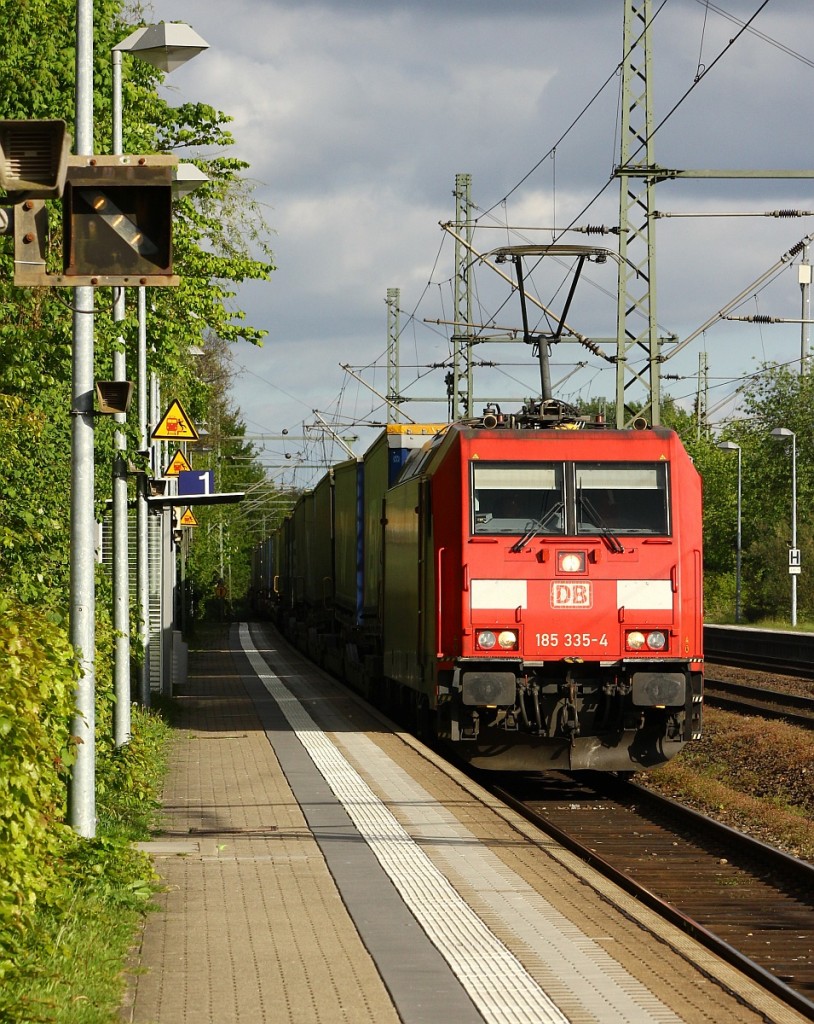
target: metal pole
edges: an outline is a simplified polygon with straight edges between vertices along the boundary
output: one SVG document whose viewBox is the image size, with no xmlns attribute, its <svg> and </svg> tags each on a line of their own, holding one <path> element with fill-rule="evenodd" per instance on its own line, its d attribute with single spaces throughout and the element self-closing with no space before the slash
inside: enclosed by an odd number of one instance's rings
<svg viewBox="0 0 814 1024">
<path fill-rule="evenodd" d="M 150 654 L 149 631 L 149 556 L 148 475 L 140 473 L 136 508 L 137 530 L 137 588 L 140 619 L 139 624 L 139 637 L 142 654 L 139 687 L 141 705 L 148 707 L 151 702 L 150 672 L 149 661 Z M 146 326 L 146 288 L 138 287 L 138 300 L 137 392 L 139 431 L 139 445 L 142 453 L 149 453 L 148 416 L 147 335 Z"/>
<path fill-rule="evenodd" d="M 620 183 L 618 298 L 617 316 L 616 426 L 622 428 L 632 420 L 628 388 L 641 384 L 646 388 L 641 413 L 656 427 L 660 422 L 660 378 L 661 348 L 656 311 L 656 257 L 655 176 L 647 171 L 655 166 L 655 146 L 653 136 L 651 0 L 624 0 L 622 82 L 619 168 L 614 172 Z M 632 366 L 632 358 L 642 351 L 648 354 L 647 369 Z"/>
<path fill-rule="evenodd" d="M 473 398 L 472 363 L 472 329 L 464 326 L 472 323 L 472 277 L 470 252 L 474 231 L 471 219 L 471 175 L 467 173 L 457 173 L 455 179 L 455 250 L 454 307 L 453 314 L 455 325 L 452 337 L 453 345 L 453 391 L 450 409 L 450 420 L 454 421 L 472 415 Z"/>
<path fill-rule="evenodd" d="M 735 620 L 736 624 L 740 623 L 741 615 L 741 575 L 742 553 L 742 450 L 738 446 L 737 453 L 737 525 L 736 548 L 736 589 Z"/>
<path fill-rule="evenodd" d="M 172 658 L 174 618 L 174 606 L 175 563 L 172 534 L 172 508 L 164 508 L 161 515 L 161 561 L 160 565 L 161 581 L 161 678 L 160 682 L 161 692 L 164 696 L 172 696 Z"/>
<path fill-rule="evenodd" d="M 796 453 L 796 433 L 792 432 L 792 545 L 792 549 L 797 550 L 797 476 Z M 796 628 L 797 622 L 797 573 L 791 573 L 791 626 Z"/>
<path fill-rule="evenodd" d="M 722 441 L 717 444 L 718 448 L 728 452 L 737 450 L 737 507 L 736 530 L 736 584 L 735 607 L 735 622 L 740 623 L 741 591 L 742 532 L 742 450 L 740 446 L 730 441 Z"/>
<path fill-rule="evenodd" d="M 801 292 L 802 305 L 801 314 L 801 355 L 800 360 L 801 374 L 805 376 L 809 373 L 810 350 L 810 327 L 811 315 L 810 304 L 811 266 L 809 262 L 809 247 L 807 243 L 803 250 L 802 260 L 798 269 Z"/>
<path fill-rule="evenodd" d="M 128 501 L 125 421 L 125 414 L 115 414 L 114 451 L 112 489 L 112 539 L 114 655 L 114 744 L 119 749 L 131 740 L 130 643 Z M 121 155 L 123 150 L 121 52 L 112 50 L 112 74 L 113 86 L 112 151 L 114 155 Z M 116 339 L 113 355 L 113 380 L 121 382 L 127 380 L 125 342 L 121 334 Z M 113 321 L 120 324 L 125 319 L 125 294 L 123 286 L 113 290 Z"/>
<path fill-rule="evenodd" d="M 151 631 L 150 650 L 151 673 L 156 665 L 157 685 L 158 691 L 163 695 L 169 693 L 169 677 L 167 671 L 167 661 L 168 639 L 166 622 L 169 602 L 171 620 L 171 591 L 168 599 L 168 590 L 166 580 L 167 566 L 171 559 L 168 553 L 169 545 L 167 538 L 167 515 L 171 513 L 171 509 L 165 509 L 161 512 L 157 531 L 160 535 L 160 541 L 156 546 L 158 556 L 153 566 L 151 559 L 151 570 L 154 580 L 154 597 L 157 607 L 154 618 L 155 628 Z M 150 372 L 151 389 L 152 421 L 155 425 L 160 422 L 162 395 L 161 382 L 157 374 Z M 154 475 L 159 477 L 165 464 L 164 449 L 166 442 L 154 440 L 151 444 L 151 462 Z"/>
<path fill-rule="evenodd" d="M 388 339 L 387 356 L 388 390 L 388 398 L 390 402 L 387 412 L 388 423 L 394 423 L 398 421 L 398 408 L 400 383 L 399 379 L 400 363 L 399 349 L 400 337 L 400 288 L 388 288 L 386 294 L 387 316 L 387 335 Z"/>
<path fill-rule="evenodd" d="M 69 799 L 69 820 L 76 833 L 91 839 L 96 835 L 95 777 L 95 561 L 96 535 L 94 513 L 94 293 L 92 287 L 82 286 L 74 291 L 72 382 L 71 528 L 70 573 L 70 638 L 79 661 L 80 677 L 77 684 L 72 731 L 76 744 L 76 756 L 71 775 Z M 75 130 L 77 155 L 92 155 L 93 149 L 93 0 L 77 0 L 77 11 Z"/>
</svg>

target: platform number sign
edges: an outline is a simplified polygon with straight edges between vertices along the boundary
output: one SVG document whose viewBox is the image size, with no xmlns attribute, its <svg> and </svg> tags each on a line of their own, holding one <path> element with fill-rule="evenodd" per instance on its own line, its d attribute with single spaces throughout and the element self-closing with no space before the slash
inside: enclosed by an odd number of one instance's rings
<svg viewBox="0 0 814 1024">
<path fill-rule="evenodd" d="M 801 573 L 801 552 L 799 548 L 791 548 L 789 551 L 789 573 L 796 575 Z"/>
<path fill-rule="evenodd" d="M 178 495 L 209 495 L 214 493 L 214 470 L 193 470 L 178 472 Z"/>
</svg>

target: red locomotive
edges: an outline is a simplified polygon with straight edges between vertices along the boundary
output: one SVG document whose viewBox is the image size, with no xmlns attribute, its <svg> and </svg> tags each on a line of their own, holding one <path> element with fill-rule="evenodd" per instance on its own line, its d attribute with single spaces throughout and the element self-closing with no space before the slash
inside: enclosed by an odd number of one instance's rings
<svg viewBox="0 0 814 1024">
<path fill-rule="evenodd" d="M 702 692 L 702 550 L 700 478 L 675 433 L 664 428 L 618 430 L 587 422 L 551 400 L 535 403 L 514 417 L 488 410 L 482 419 L 441 426 L 389 426 L 363 458 L 339 464 L 299 503 L 279 531 L 258 553 L 256 586 L 275 592 L 280 625 L 326 666 L 382 705 L 407 711 L 420 732 L 433 733 L 475 766 L 503 770 L 590 769 L 624 772 L 660 765 L 700 733 Z"/>
</svg>

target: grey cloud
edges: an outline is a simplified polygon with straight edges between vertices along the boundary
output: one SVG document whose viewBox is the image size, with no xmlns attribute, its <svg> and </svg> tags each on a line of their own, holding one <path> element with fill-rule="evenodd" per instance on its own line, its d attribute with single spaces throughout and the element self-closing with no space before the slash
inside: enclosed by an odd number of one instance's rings
<svg viewBox="0 0 814 1024">
<path fill-rule="evenodd" d="M 609 86 L 557 148 L 494 215 L 529 224 L 566 223 L 607 184 L 602 198 L 581 220 L 613 224 L 618 216 L 618 186 L 608 181 L 618 157 L 617 103 L 623 5 L 602 0 L 446 2 L 244 0 L 230 3 L 226 19 L 222 3 L 154 0 L 158 16 L 187 19 L 211 44 L 211 50 L 167 80 L 173 96 L 203 100 L 235 115 L 236 154 L 248 160 L 275 229 L 278 270 L 269 284 L 246 289 L 240 297 L 253 322 L 270 329 L 272 341 L 260 352 L 241 349 L 238 359 L 304 400 L 292 402 L 248 373 L 238 384 L 237 402 L 253 421 L 297 422 L 313 407 L 328 408 L 347 383 L 337 363 L 370 361 L 384 351 L 386 328 L 384 297 L 387 287 L 401 286 L 403 308 L 411 312 L 425 293 L 408 331 L 411 363 L 425 364 L 443 355 L 444 343 L 422 318 L 448 317 L 452 256 L 436 223 L 453 217 L 453 177 L 458 170 L 472 173 L 474 199 L 482 209 L 498 202 L 546 155 L 607 76 Z M 812 68 L 771 43 L 750 33 L 710 71 L 659 131 L 654 146 L 662 167 L 793 167 L 811 163 L 807 131 Z M 742 219 L 736 231 L 735 220 L 659 222 L 659 317 L 666 330 L 691 331 L 806 232 L 806 225 Z M 657 124 L 736 33 L 734 24 L 694 0 L 670 0 L 654 23 L 653 88 Z M 753 204 L 767 209 L 795 204 L 814 209 L 810 183 L 705 181 L 658 186 L 657 202 L 664 210 L 710 210 Z M 814 35 L 814 8 L 794 0 L 773 0 L 755 26 L 781 44 L 801 50 Z M 600 334 L 613 329 L 613 302 L 598 286 L 578 295 L 579 316 Z M 709 339 L 712 375 L 734 370 L 729 329 Z M 508 289 L 478 272 L 478 297 L 484 318 L 497 310 Z M 722 0 L 717 4 L 743 20 L 756 10 L 754 0 Z M 777 301 L 798 304 L 797 282 L 781 283 Z M 697 371 L 698 348 L 686 352 L 680 370 L 690 376 Z M 612 376 L 585 382 L 598 394 L 613 392 Z M 615 291 L 613 275 L 605 272 L 596 285 Z M 539 285 L 543 295 L 556 288 L 556 274 Z M 442 375 L 421 382 L 442 391 Z M 511 303 L 500 316 L 517 318 Z"/>
</svg>

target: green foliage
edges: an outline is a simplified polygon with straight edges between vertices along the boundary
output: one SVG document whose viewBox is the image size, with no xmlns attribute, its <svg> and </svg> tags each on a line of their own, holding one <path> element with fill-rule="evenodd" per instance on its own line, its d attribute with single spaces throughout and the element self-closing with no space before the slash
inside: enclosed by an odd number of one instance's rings
<svg viewBox="0 0 814 1024">
<path fill-rule="evenodd" d="M 96 773 L 99 840 L 79 840 L 66 824 L 66 785 L 75 749 L 69 736 L 77 672 L 66 629 L 69 603 L 73 291 L 69 289 L 18 289 L 12 285 L 13 239 L 0 236 L 0 575 L 0 927 L 0 1020 L 88 1020 L 107 997 L 93 995 L 91 1009 L 71 1002 L 88 984 L 84 944 L 99 944 L 102 961 L 112 956 L 110 935 L 124 922 L 120 948 L 126 949 L 135 919 L 152 887 L 149 863 L 129 850 L 128 841 L 145 836 L 154 813 L 163 760 L 161 720 L 135 709 L 132 742 L 120 751 L 112 745 L 112 632 L 110 580 L 99 570 L 96 583 Z M 148 299 L 150 367 L 196 419 L 204 419 L 212 399 L 212 386 L 201 378 L 187 350 L 207 337 L 258 342 L 265 332 L 248 324 L 235 301 L 239 282 L 267 278 L 273 268 L 267 228 L 244 174 L 246 163 L 225 153 L 233 144 L 228 115 L 198 102 L 173 108 L 157 93 L 162 74 L 129 54 L 123 60 L 124 150 L 133 153 L 171 151 L 197 163 L 211 182 L 175 205 L 175 266 L 184 283 L 178 288 L 152 289 Z M 72 0 L 0 0 L 6 14 L 0 64 L 0 118 L 65 118 L 74 137 L 76 4 Z M 141 5 L 125 0 L 94 0 L 94 152 L 111 150 L 111 49 L 141 21 Z M 125 321 L 113 323 L 111 290 L 95 291 L 95 379 L 110 379 L 113 353 L 123 337 L 132 380 L 138 328 L 134 293 L 128 293 Z M 95 423 L 95 490 L 99 518 L 110 493 L 114 425 L 100 418 Z M 60 202 L 49 203 L 52 260 L 60 249 Z M 126 427 L 129 457 L 136 462 L 140 441 L 133 415 Z"/>
<path fill-rule="evenodd" d="M 174 245 L 176 269 L 183 281 L 179 288 L 151 289 L 148 302 L 150 370 L 166 383 L 196 421 L 211 418 L 210 405 L 222 401 L 188 355 L 189 346 L 208 337 L 227 342 L 242 339 L 258 343 L 266 331 L 249 325 L 234 300 L 239 282 L 267 278 L 273 268 L 268 229 L 244 172 L 248 165 L 225 152 L 234 143 L 227 115 L 204 103 L 186 103 L 174 109 L 156 91 L 164 75 L 128 53 L 122 61 L 124 150 L 131 152 L 171 151 L 195 162 L 210 179 L 207 185 L 175 203 Z M 12 238 L 0 238 L 0 414 L 0 475 L 6 500 L 0 507 L 0 558 L 7 583 L 22 600 L 44 606 L 56 622 L 67 619 L 70 467 L 72 290 L 14 288 L 12 284 Z M 72 0 L 6 2 L 8 16 L 0 64 L 4 85 L 0 101 L 0 117 L 62 117 L 73 126 L 75 5 Z M 120 0 L 97 0 L 94 6 L 94 117 L 97 153 L 110 150 L 111 90 L 110 50 L 130 32 L 141 17 L 141 5 Z M 123 322 L 112 322 L 110 290 L 95 292 L 95 377 L 111 378 L 113 352 L 124 338 L 131 379 L 138 331 L 136 305 L 130 292 Z M 100 515 L 110 491 L 114 425 L 107 419 L 96 420 L 96 503 Z M 129 458 L 137 464 L 140 441 L 133 415 L 126 426 Z M 59 249 L 59 202 L 51 204 L 52 247 Z"/>
<path fill-rule="evenodd" d="M 242 176 L 248 165 L 225 152 L 235 141 L 226 127 L 231 118 L 205 103 L 186 103 L 174 109 L 156 92 L 164 74 L 127 53 L 122 61 L 124 149 L 128 152 L 170 151 L 196 163 L 210 179 L 207 185 L 175 203 L 174 244 L 175 268 L 183 280 L 179 288 L 152 289 L 149 296 L 150 370 L 169 382 L 194 419 L 203 415 L 207 389 L 198 379 L 187 349 L 210 333 L 229 341 L 241 338 L 257 343 L 266 332 L 246 323 L 245 316 L 235 305 L 236 287 L 242 281 L 268 278 L 273 267 L 268 241 L 269 230 L 252 195 L 252 184 Z M 12 238 L 0 238 L 0 394 L 17 395 L 51 413 L 70 408 L 72 289 L 17 289 L 10 286 Z M 0 61 L 4 87 L 0 100 L 1 117 L 63 117 L 73 130 L 75 2 L 31 0 L 6 4 L 9 14 Z M 139 5 L 117 0 L 98 0 L 94 5 L 94 115 L 96 152 L 111 150 L 111 47 L 131 32 L 142 13 Z M 110 290 L 95 293 L 96 378 L 109 379 L 112 354 L 120 335 L 125 338 L 131 380 L 136 376 L 132 362 L 138 330 L 134 298 L 130 292 L 124 323 L 112 323 Z M 110 425 L 97 423 L 99 502 L 109 492 Z M 52 249 L 60 249 L 59 202 L 54 202 L 51 220 Z M 62 435 L 62 464 L 68 466 L 69 430 Z M 138 441 L 131 423 L 131 442 Z"/>
<path fill-rule="evenodd" d="M 767 363 L 743 391 L 744 418 L 730 425 L 720 438 L 704 438 L 691 448 L 704 480 L 705 530 L 705 583 L 708 620 L 725 617 L 726 609 L 710 603 L 709 596 L 723 597 L 726 592 L 733 594 L 729 618 L 733 610 L 737 511 L 737 453 L 718 450 L 715 443 L 723 438 L 741 446 L 742 484 L 742 606 L 746 622 L 790 612 L 791 588 L 787 554 L 791 543 L 792 438 L 774 438 L 770 431 L 782 426 L 796 434 L 797 520 L 797 546 L 801 549 L 803 569 L 797 581 L 799 619 L 811 619 L 814 614 L 814 526 L 811 512 L 814 495 L 814 425 L 810 416 L 814 401 L 814 384 L 811 377 L 798 375 L 785 367 Z"/>
<path fill-rule="evenodd" d="M 0 988 L 0 1020 L 18 1023 L 47 1021 L 56 1024 L 103 1024 L 116 1018 L 122 1000 L 123 980 L 120 968 L 132 943 L 133 935 L 155 889 L 155 876 L 149 858 L 132 847 L 133 840 L 146 838 L 154 815 L 166 761 L 168 727 L 159 715 L 134 708 L 132 743 L 117 757 L 115 766 L 104 771 L 105 785 L 98 802 L 100 834 L 95 840 L 81 840 L 68 829 L 61 829 L 55 842 L 50 887 L 27 917 L 26 926 L 13 929 L 9 943 L 3 946 L 5 971 Z"/>
<path fill-rule="evenodd" d="M 111 745 L 100 760 L 97 772 L 97 806 L 99 831 L 106 836 L 121 837 L 129 841 L 148 839 L 160 805 L 156 799 L 167 768 L 166 745 L 170 731 L 163 717 L 138 706 L 131 708 L 131 740 L 127 745 L 117 750 Z"/>
<path fill-rule="evenodd" d="M 97 980 L 107 995 L 96 999 L 96 1011 L 104 1004 L 109 1014 L 117 1007 L 121 986 L 118 969 L 111 970 L 111 956 L 123 958 L 140 914 L 153 890 L 153 873 L 148 859 L 131 848 L 131 841 L 148 837 L 166 764 L 167 725 L 157 714 L 134 707 L 131 743 L 117 752 L 109 739 L 112 706 L 110 672 L 112 630 L 103 620 L 99 641 L 106 658 L 98 673 L 97 802 L 99 837 L 93 840 L 81 839 L 64 823 L 67 774 L 77 750 L 70 733 L 76 675 L 75 660 L 65 632 L 35 609 L 0 593 L 0 864 L 0 1021 L 49 1020 L 71 1022 L 85 1018 L 71 1015 L 70 998 L 84 995 Z M 94 940 L 101 943 L 95 962 L 84 957 Z"/>
<path fill-rule="evenodd" d="M 121 869 L 126 864 L 130 850 L 116 848 L 116 857 L 105 857 L 103 874 L 88 873 L 76 883 L 72 899 L 61 913 L 46 911 L 38 918 L 27 948 L 21 955 L 18 972 L 0 991 L 0 1022 L 8 1024 L 108 1024 L 119 1019 L 124 987 L 121 969 L 144 911 L 145 901 L 152 888 L 149 882 L 127 876 Z M 106 871 L 115 866 L 123 879 L 118 885 L 106 882 Z"/>
<path fill-rule="evenodd" d="M 66 428 L 65 417 L 54 416 L 20 399 L 0 394 L 0 478 L 3 482 L 3 501 L 0 505 L 0 558 L 3 568 L 3 584 L 24 603 L 34 603 L 47 611 L 53 621 L 64 621 L 64 607 L 61 603 L 68 586 L 66 543 L 68 532 L 66 494 L 69 488 L 68 471 L 61 432 Z"/>
<path fill-rule="evenodd" d="M 44 618 L 35 608 L 26 607 L 8 595 L 0 594 L 0 797 L 0 919 L 0 979 L 13 964 L 13 948 L 39 905 L 54 884 L 62 857 L 70 844 L 68 831 L 61 823 L 64 817 L 66 771 L 74 757 L 69 730 L 76 676 L 73 654 L 64 631 Z"/>
<path fill-rule="evenodd" d="M 194 454 L 196 467 L 214 470 L 218 491 L 247 492 L 246 501 L 237 504 L 195 507 L 199 526 L 185 532 L 184 553 L 188 608 L 194 611 L 196 618 L 221 615 L 221 603 L 215 598 L 215 585 L 222 577 L 227 587 L 232 608 L 247 595 L 250 585 L 252 551 L 264 535 L 263 514 L 254 510 L 260 495 L 267 497 L 273 492 L 264 485 L 265 472 L 255 459 L 253 445 L 244 440 L 245 428 L 229 401 L 230 372 L 228 347 L 222 339 L 208 337 L 199 366 L 200 375 L 209 382 L 210 396 L 206 416 L 208 426 L 207 451 Z"/>
</svg>

